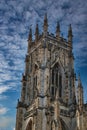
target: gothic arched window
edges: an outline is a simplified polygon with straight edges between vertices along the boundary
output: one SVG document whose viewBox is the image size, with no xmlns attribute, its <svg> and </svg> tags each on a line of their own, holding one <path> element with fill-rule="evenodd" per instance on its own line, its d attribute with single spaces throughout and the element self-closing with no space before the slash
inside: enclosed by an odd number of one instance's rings
<svg viewBox="0 0 87 130">
<path fill-rule="evenodd" d="M 63 76 L 59 75 L 59 97 L 63 96 L 62 95 L 62 77 Z"/>
<path fill-rule="evenodd" d="M 35 98 L 37 85 L 37 79 L 38 81 L 37 76 L 38 65 L 36 64 L 35 63 L 34 68 L 33 72 L 34 70 L 33 75 L 33 98 Z"/>
<path fill-rule="evenodd" d="M 32 130 L 32 121 L 30 120 L 26 129 L 27 130 Z"/>
<path fill-rule="evenodd" d="M 35 75 L 33 79 L 33 98 L 35 98 L 36 94 L 37 82 L 37 75 Z"/>
<path fill-rule="evenodd" d="M 55 94 L 58 87 L 59 93 L 59 97 L 63 96 L 62 95 L 62 77 L 59 64 L 57 62 L 52 69 L 52 74 L 51 87 L 51 95 L 54 96 L 55 96 Z"/>
<path fill-rule="evenodd" d="M 52 84 L 54 84 L 54 68 L 52 71 Z"/>
<path fill-rule="evenodd" d="M 51 130 L 56 130 L 55 124 L 54 120 L 51 124 Z"/>
</svg>

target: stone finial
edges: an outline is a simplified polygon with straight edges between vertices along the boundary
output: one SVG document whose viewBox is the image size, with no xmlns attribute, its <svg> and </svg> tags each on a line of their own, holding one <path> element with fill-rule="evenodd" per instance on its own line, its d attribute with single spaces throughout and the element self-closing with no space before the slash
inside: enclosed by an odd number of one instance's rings
<svg viewBox="0 0 87 130">
<path fill-rule="evenodd" d="M 30 27 L 28 40 L 29 41 L 31 42 L 32 40 L 32 31 L 31 27 Z"/>
<path fill-rule="evenodd" d="M 82 81 L 81 83 L 80 73 L 78 76 L 78 87 L 82 87 Z"/>
<path fill-rule="evenodd" d="M 37 42 L 39 37 L 39 33 L 38 22 L 36 25 L 35 37 L 35 41 Z"/>
<path fill-rule="evenodd" d="M 28 48 L 27 52 L 29 53 L 31 47 L 32 39 L 32 31 L 31 27 L 30 27 L 28 40 Z"/>
<path fill-rule="evenodd" d="M 44 17 L 44 23 L 43 27 L 44 33 L 47 33 L 48 28 L 48 24 L 47 13 L 46 13 Z"/>
<path fill-rule="evenodd" d="M 72 32 L 72 28 L 70 23 L 68 31 L 68 42 L 72 43 L 72 36 L 73 38 Z"/>
<path fill-rule="evenodd" d="M 77 92 L 78 98 L 78 103 L 80 111 L 82 111 L 82 107 L 84 102 L 83 97 L 83 87 L 81 82 L 80 75 L 78 77 L 78 89 L 77 87 L 78 92 L 77 90 L 78 94 Z"/>
<path fill-rule="evenodd" d="M 60 36 L 60 26 L 59 22 L 57 22 L 56 31 L 56 37 L 59 38 Z"/>
</svg>

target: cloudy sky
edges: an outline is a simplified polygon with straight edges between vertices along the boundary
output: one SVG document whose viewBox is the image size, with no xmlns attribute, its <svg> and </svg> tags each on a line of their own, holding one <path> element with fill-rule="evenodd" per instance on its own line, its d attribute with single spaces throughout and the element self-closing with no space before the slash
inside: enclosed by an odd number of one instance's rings
<svg viewBox="0 0 87 130">
<path fill-rule="evenodd" d="M 61 26 L 61 35 L 63 34 L 64 37 L 67 38 L 67 34 L 68 26 L 71 22 L 73 29 L 73 49 L 75 60 L 75 68 L 76 74 L 80 73 L 82 81 L 82 82 L 85 92 L 84 91 L 85 103 L 87 99 L 86 92 L 87 94 L 87 15 L 86 17 L 87 11 L 87 1 L 85 0 L 0 0 L 0 130 L 14 130 L 15 124 L 16 108 L 17 100 L 20 96 L 21 82 L 21 76 L 24 71 L 25 63 L 24 65 L 24 60 L 27 50 L 27 41 L 29 30 L 29 28 L 32 24 L 33 32 L 34 35 L 34 29 L 36 22 L 38 22 L 40 30 L 40 32 L 42 32 L 42 28 L 44 15 L 47 11 L 48 15 L 49 27 L 49 32 L 51 32 L 55 33 L 55 30 L 56 22 L 59 21 Z"/>
</svg>

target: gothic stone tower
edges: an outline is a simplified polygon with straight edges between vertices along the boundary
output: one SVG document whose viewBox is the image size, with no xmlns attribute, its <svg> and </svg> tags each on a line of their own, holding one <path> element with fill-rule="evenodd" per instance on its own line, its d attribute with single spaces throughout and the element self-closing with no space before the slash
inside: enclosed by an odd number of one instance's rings
<svg viewBox="0 0 87 130">
<path fill-rule="evenodd" d="M 80 129 L 79 125 L 76 121 L 80 119 L 80 114 L 81 114 L 83 110 L 82 105 L 83 107 L 83 96 L 81 94 L 82 90 L 81 84 L 79 79 L 78 90 L 78 109 L 77 107 L 75 89 L 75 78 L 76 80 L 74 69 L 74 59 L 72 51 L 72 38 L 73 38 L 71 25 L 69 26 L 68 35 L 68 40 L 67 40 L 60 36 L 60 26 L 58 22 L 57 24 L 56 31 L 56 35 L 50 34 L 48 31 L 48 22 L 47 15 L 45 15 L 44 20 L 43 28 L 43 32 L 40 36 L 38 26 L 38 23 L 36 26 L 35 36 L 35 40 L 33 42 L 32 37 L 32 29 L 30 28 L 29 36 L 28 41 L 28 47 L 27 54 L 25 60 L 25 72 L 22 77 L 22 85 L 21 96 L 20 100 L 18 100 L 17 108 L 16 123 L 16 130 L 78 130 L 82 130 L 84 129 Z"/>
</svg>

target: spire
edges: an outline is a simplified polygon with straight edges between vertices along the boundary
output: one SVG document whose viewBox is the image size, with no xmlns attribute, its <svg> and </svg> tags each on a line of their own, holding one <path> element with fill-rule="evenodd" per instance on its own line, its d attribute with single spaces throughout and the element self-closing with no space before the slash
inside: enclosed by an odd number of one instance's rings
<svg viewBox="0 0 87 130">
<path fill-rule="evenodd" d="M 78 103 L 80 111 L 82 111 L 82 107 L 84 102 L 83 99 L 83 87 L 81 82 L 80 75 L 78 77 L 78 86 L 77 91 L 78 89 L 77 93 L 78 97 L 77 95 Z"/>
<path fill-rule="evenodd" d="M 59 40 L 60 34 L 60 26 L 59 22 L 57 22 L 56 31 L 56 36 Z"/>
<path fill-rule="evenodd" d="M 47 13 L 46 13 L 44 17 L 44 23 L 43 27 L 44 33 L 47 33 L 48 28 L 48 24 Z"/>
<path fill-rule="evenodd" d="M 72 36 L 73 38 L 72 32 L 72 28 L 70 23 L 68 31 L 68 42 L 72 43 Z"/>
<path fill-rule="evenodd" d="M 38 23 L 36 25 L 35 37 L 35 41 L 37 42 L 39 37 L 39 34 Z"/>
<path fill-rule="evenodd" d="M 31 42 L 32 40 L 32 30 L 30 26 L 30 28 L 28 40 L 29 41 Z"/>
<path fill-rule="evenodd" d="M 81 80 L 80 75 L 79 73 L 78 80 L 78 87 L 82 87 L 82 83 Z"/>
<path fill-rule="evenodd" d="M 32 38 L 32 31 L 31 27 L 30 27 L 28 40 L 28 54 L 30 49 L 31 48 Z"/>
</svg>

